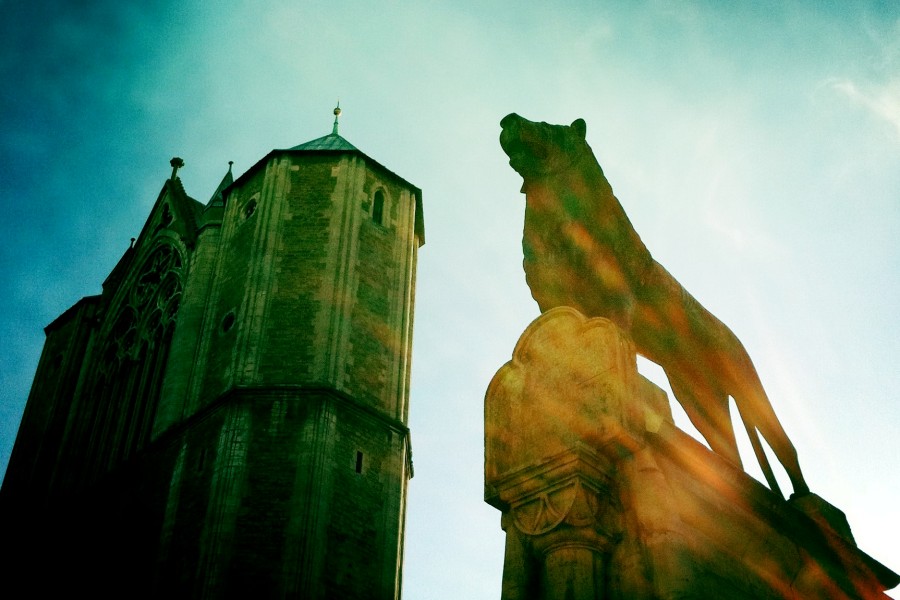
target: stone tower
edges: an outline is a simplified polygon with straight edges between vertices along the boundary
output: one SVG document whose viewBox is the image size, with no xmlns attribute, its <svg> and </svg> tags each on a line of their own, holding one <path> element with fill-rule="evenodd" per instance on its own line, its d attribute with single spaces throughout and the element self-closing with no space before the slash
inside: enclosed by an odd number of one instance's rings
<svg viewBox="0 0 900 600">
<path fill-rule="evenodd" d="M 148 597 L 396 598 L 400 596 L 407 480 L 413 475 L 407 423 L 412 329 L 417 251 L 424 242 L 421 191 L 363 153 L 338 134 L 336 109 L 332 134 L 286 150 L 273 150 L 234 181 L 230 170 L 207 204 L 188 198 L 176 173 L 183 162 L 177 159 L 142 232 L 107 278 L 101 295 L 83 299 L 47 327 L 47 339 L 0 498 L 4 514 L 24 515 L 8 525 L 20 534 L 23 571 L 53 548 L 51 561 L 71 585 Z M 98 578 L 94 564 L 109 565 Z"/>
</svg>

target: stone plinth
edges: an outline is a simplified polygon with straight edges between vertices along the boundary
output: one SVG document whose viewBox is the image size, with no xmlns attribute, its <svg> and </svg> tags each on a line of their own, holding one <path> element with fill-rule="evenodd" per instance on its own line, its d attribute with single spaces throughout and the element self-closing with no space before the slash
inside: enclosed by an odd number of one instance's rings
<svg viewBox="0 0 900 600">
<path fill-rule="evenodd" d="M 507 535 L 502 600 L 555 600 L 723 598 L 735 599 L 886 598 L 882 591 L 898 584 L 898 576 L 857 549 L 842 512 L 813 494 L 787 502 L 674 426 L 665 393 L 637 373 L 634 347 L 626 335 L 607 319 L 588 319 L 569 307 L 546 312 L 526 329 L 514 350 L 512 360 L 497 371 L 485 398 L 485 500 L 502 512 L 501 525 Z"/>
</svg>

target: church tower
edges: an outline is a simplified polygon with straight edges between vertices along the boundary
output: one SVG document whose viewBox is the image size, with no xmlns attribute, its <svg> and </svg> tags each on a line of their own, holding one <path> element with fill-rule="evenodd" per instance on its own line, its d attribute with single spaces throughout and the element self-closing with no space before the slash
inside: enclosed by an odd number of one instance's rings
<svg viewBox="0 0 900 600">
<path fill-rule="evenodd" d="M 43 533 L 48 543 L 79 536 L 71 506 L 87 512 L 103 534 L 119 579 L 152 581 L 152 595 L 201 598 L 400 598 L 407 481 L 413 474 L 407 421 L 417 249 L 424 243 L 421 190 L 361 152 L 338 133 L 338 107 L 331 134 L 285 150 L 273 150 L 234 181 L 230 169 L 208 204 L 187 197 L 177 176 L 178 159 L 141 234 L 108 278 L 102 295 L 82 300 L 47 328 L 48 337 L 0 499 L 4 505 L 36 505 L 60 518 Z"/>
</svg>

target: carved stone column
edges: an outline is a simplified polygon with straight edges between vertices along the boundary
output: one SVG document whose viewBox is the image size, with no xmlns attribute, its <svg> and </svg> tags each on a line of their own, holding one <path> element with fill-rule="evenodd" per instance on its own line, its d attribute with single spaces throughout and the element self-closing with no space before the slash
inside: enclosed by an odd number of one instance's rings
<svg viewBox="0 0 900 600">
<path fill-rule="evenodd" d="M 620 531 L 617 491 L 611 488 L 617 461 L 640 448 L 644 416 L 635 400 L 640 389 L 633 346 L 613 323 L 605 319 L 587 319 L 571 308 L 557 308 L 542 315 L 522 335 L 511 360 L 498 371 L 488 389 L 485 402 L 485 500 L 503 512 L 501 524 L 507 535 L 502 600 L 597 600 L 604 597 L 604 579 L 610 550 Z"/>
<path fill-rule="evenodd" d="M 502 502 L 506 508 L 500 522 L 508 537 L 504 567 L 503 600 L 540 598 L 545 599 L 595 600 L 602 581 L 605 557 L 609 548 L 612 527 L 606 520 L 613 514 L 607 509 L 610 497 L 607 478 L 602 470 L 610 465 L 599 456 L 582 445 L 568 453 L 564 453 L 533 469 L 526 469 L 503 486 Z"/>
</svg>

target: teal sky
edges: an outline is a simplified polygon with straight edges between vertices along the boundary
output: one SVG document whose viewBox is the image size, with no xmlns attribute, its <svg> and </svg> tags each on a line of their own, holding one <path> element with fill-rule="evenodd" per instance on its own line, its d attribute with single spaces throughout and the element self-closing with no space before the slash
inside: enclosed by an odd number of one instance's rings
<svg viewBox="0 0 900 600">
<path fill-rule="evenodd" d="M 206 202 L 233 159 L 237 176 L 273 148 L 287 148 L 330 132 L 334 102 L 342 101 L 341 133 L 356 147 L 423 189 L 427 243 L 420 253 L 410 420 L 416 474 L 409 487 L 404 596 L 411 599 L 498 598 L 503 549 L 498 512 L 482 502 L 483 394 L 492 375 L 510 356 L 518 336 L 538 312 L 523 279 L 520 244 L 524 206 L 519 177 L 509 168 L 498 142 L 499 120 L 509 112 L 558 124 L 585 118 L 588 138 L 627 213 L 656 259 L 741 338 L 753 359 L 814 491 L 845 511 L 860 547 L 890 567 L 900 570 L 899 369 L 900 338 L 900 5 L 896 1 L 758 2 L 728 9 L 711 0 L 690 2 L 238 2 L 79 2 L 47 0 L 30 4 L 5 2 L 0 31 L 0 72 L 7 89 L 0 97 L 0 315 L 0 335 L 7 345 L 0 362 L 0 474 L 5 469 L 43 341 L 42 328 L 82 296 L 94 294 L 144 220 L 170 170 L 169 157 L 186 159 L 180 175 L 189 195 Z M 647 375 L 664 384 L 659 370 L 644 364 Z"/>
</svg>

